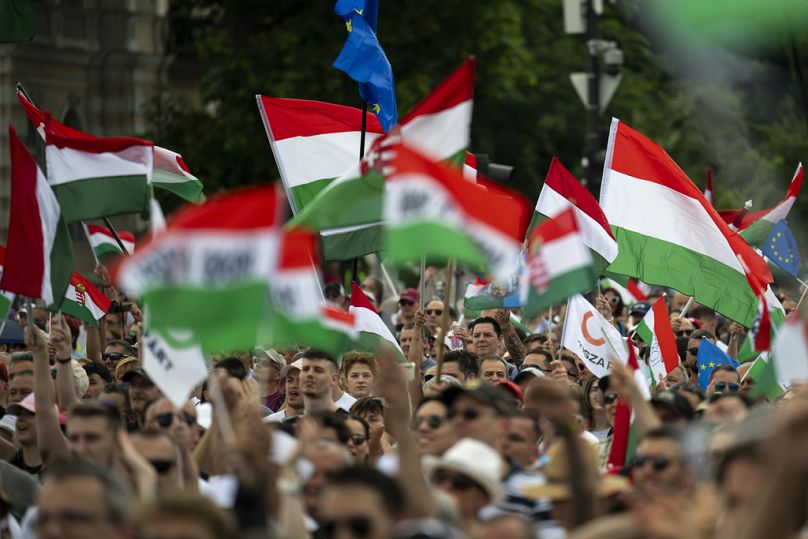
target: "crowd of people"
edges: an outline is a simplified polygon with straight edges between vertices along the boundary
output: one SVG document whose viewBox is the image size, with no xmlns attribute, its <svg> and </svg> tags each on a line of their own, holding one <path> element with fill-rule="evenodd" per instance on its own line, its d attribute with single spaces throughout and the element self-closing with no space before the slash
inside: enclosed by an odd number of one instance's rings
<svg viewBox="0 0 808 539">
<path fill-rule="evenodd" d="M 663 379 L 643 388 L 629 367 L 616 360 L 608 377 L 595 378 L 576 354 L 560 347 L 564 307 L 533 320 L 518 320 L 519 312 L 493 308 L 467 320 L 439 297 L 423 297 L 411 287 L 395 295 L 370 276 L 362 286 L 398 339 L 401 351 L 414 368 L 403 368 L 397 350 L 349 351 L 339 357 L 294 344 L 213 357 L 210 376 L 180 408 L 164 397 L 142 366 L 139 352 L 141 313 L 134 302 L 126 311 L 109 313 L 95 326 L 39 308 L 15 313 L 25 332 L 25 345 L 5 345 L 0 362 L 0 537 L 80 538 L 206 539 L 243 537 L 392 539 L 397 538 L 469 538 L 473 539 L 588 538 L 796 537 L 804 532 L 808 511 L 808 386 L 794 384 L 775 403 L 758 394 L 747 364 L 714 368 L 706 390 L 699 385 L 695 354 L 703 337 L 736 356 L 746 329 L 699 305 L 680 316 L 688 298 L 672 291 L 666 297 L 682 363 Z M 652 303 L 625 304 L 616 290 L 593 292 L 596 308 L 647 355 L 633 331 Z M 632 407 L 629 459 L 621 467 L 608 465 L 615 434 L 616 409 L 621 402 Z M 332 305 L 348 308 L 343 287 L 331 285 L 324 292 Z M 782 296 L 785 311 L 797 309 L 797 300 Z"/>
</svg>

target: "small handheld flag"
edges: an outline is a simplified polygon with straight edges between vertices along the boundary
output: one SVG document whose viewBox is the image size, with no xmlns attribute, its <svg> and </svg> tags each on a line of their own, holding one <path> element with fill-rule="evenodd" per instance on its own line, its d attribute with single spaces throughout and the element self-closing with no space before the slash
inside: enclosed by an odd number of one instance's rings
<svg viewBox="0 0 808 539">
<path fill-rule="evenodd" d="M 711 375 L 715 368 L 721 365 L 729 365 L 736 369 L 739 365 L 738 362 L 724 352 L 704 337 L 702 341 L 698 349 L 697 356 L 698 382 L 701 388 L 706 390 L 709 384 Z"/>
<path fill-rule="evenodd" d="M 796 277 L 800 262 L 800 258 L 799 249 L 795 238 L 788 225 L 787 221 L 784 219 L 778 222 L 773 226 L 767 239 L 762 247 L 762 251 L 769 260 L 793 277 Z"/>
</svg>

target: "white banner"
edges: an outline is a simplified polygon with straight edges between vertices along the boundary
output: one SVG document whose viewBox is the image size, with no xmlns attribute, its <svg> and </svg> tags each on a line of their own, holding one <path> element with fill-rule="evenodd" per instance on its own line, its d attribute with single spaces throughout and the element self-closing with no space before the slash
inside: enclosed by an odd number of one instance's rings
<svg viewBox="0 0 808 539">
<path fill-rule="evenodd" d="M 584 363 L 589 371 L 599 378 L 609 374 L 611 360 L 617 359 L 625 363 L 628 359 L 628 354 L 619 331 L 613 326 L 580 294 L 569 297 L 563 331 L 562 346 L 576 354 Z"/>
<path fill-rule="evenodd" d="M 194 387 L 206 379 L 208 371 L 201 348 L 197 345 L 186 348 L 172 348 L 161 335 L 153 331 L 148 334 L 144 334 L 142 342 L 143 348 L 143 367 L 145 371 L 158 388 L 177 408 L 181 408 L 188 399 Z"/>
</svg>

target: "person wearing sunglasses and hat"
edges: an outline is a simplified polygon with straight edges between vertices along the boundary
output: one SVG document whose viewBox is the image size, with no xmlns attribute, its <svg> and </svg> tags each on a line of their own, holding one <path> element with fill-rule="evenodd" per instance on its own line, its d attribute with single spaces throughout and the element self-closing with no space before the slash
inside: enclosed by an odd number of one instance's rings
<svg viewBox="0 0 808 539">
<path fill-rule="evenodd" d="M 693 486 L 693 478 L 684 460 L 679 430 L 668 426 L 662 426 L 649 431 L 640 438 L 632 465 L 632 478 L 637 489 L 641 492 L 652 492 L 682 493 Z"/>
<path fill-rule="evenodd" d="M 414 323 L 414 316 L 420 300 L 420 292 L 414 288 L 406 288 L 401 293 L 399 297 L 398 304 L 399 308 L 398 312 L 393 315 L 392 320 L 396 332 L 400 332 L 405 325 Z"/>
</svg>

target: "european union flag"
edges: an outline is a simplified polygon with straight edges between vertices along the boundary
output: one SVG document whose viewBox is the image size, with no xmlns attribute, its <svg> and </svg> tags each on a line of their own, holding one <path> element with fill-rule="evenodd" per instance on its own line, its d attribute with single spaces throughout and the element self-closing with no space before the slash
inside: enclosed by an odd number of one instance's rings
<svg viewBox="0 0 808 539">
<path fill-rule="evenodd" d="M 360 96 L 368 105 L 370 110 L 376 114 L 385 132 L 393 128 L 397 123 L 396 101 L 392 68 L 384 53 L 373 29 L 376 19 L 376 0 L 338 0 L 334 10 L 345 19 L 349 34 L 343 48 L 332 66 L 343 71 L 359 83 Z M 354 9 L 346 11 L 349 6 Z"/>
<path fill-rule="evenodd" d="M 697 356 L 698 382 L 702 389 L 706 390 L 709 384 L 710 376 L 715 368 L 721 365 L 729 365 L 735 368 L 739 367 L 739 363 L 715 345 L 705 338 L 702 338 L 702 341 L 698 349 Z"/>
<path fill-rule="evenodd" d="M 773 226 L 767 239 L 762 247 L 762 251 L 766 257 L 779 267 L 794 277 L 796 277 L 800 262 L 799 248 L 792 232 L 791 232 L 785 219 L 778 222 Z"/>
</svg>

